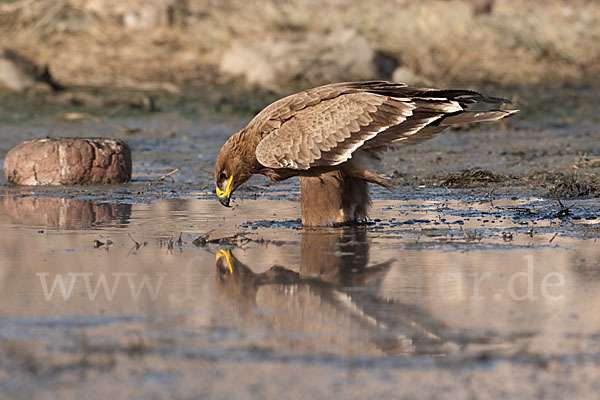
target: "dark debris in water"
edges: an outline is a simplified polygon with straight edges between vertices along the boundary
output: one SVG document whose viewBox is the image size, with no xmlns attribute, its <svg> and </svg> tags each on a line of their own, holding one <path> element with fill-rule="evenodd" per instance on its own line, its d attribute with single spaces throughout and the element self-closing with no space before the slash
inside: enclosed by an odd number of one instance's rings
<svg viewBox="0 0 600 400">
<path fill-rule="evenodd" d="M 291 243 L 290 242 L 260 238 L 256 239 L 249 237 L 247 232 L 239 232 L 229 236 L 214 238 L 210 238 L 211 231 L 210 231 L 195 238 L 192 242 L 196 247 L 207 247 L 211 245 L 215 245 L 231 247 L 242 247 L 250 242 L 265 246 L 272 245 L 278 247 L 280 247 Z"/>
<path fill-rule="evenodd" d="M 234 247 L 242 247 L 247 243 L 251 241 L 251 239 L 247 238 L 245 232 L 235 233 L 234 235 L 216 238 L 211 239 L 210 235 L 212 231 L 210 231 L 201 235 L 200 235 L 191 242 L 198 247 L 206 247 L 210 245 L 220 245 Z"/>
<path fill-rule="evenodd" d="M 302 228 L 302 223 L 300 218 L 295 220 L 285 220 L 281 221 L 273 220 L 265 220 L 246 222 L 240 225 L 241 228 L 250 229 L 254 230 L 264 228 L 289 228 L 298 230 Z"/>
</svg>

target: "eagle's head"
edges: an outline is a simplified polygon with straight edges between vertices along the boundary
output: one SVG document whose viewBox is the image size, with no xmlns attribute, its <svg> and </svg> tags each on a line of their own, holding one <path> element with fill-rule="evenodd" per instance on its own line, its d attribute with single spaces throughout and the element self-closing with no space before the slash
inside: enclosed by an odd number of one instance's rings
<svg viewBox="0 0 600 400">
<path fill-rule="evenodd" d="M 251 164 L 246 161 L 244 156 L 246 152 L 243 147 L 243 143 L 238 141 L 238 134 L 233 136 L 224 144 L 219 152 L 215 168 L 215 176 L 216 194 L 221 204 L 228 208 L 231 196 L 236 189 L 250 178 L 253 174 Z"/>
</svg>

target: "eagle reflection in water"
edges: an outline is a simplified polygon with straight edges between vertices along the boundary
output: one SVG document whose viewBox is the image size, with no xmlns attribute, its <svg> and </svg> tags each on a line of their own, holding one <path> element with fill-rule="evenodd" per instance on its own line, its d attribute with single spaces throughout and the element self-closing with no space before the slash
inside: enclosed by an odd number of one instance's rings
<svg viewBox="0 0 600 400">
<path fill-rule="evenodd" d="M 232 250 L 220 250 L 216 257 L 218 290 L 232 307 L 235 315 L 240 318 L 245 330 L 255 329 L 269 337 L 269 345 L 286 349 L 293 352 L 312 352 L 350 356 L 373 356 L 429 354 L 443 356 L 455 345 L 444 339 L 444 333 L 449 329 L 415 304 L 406 304 L 383 298 L 378 295 L 381 284 L 393 261 L 369 265 L 369 243 L 364 225 L 329 229 L 307 230 L 302 231 L 300 264 L 299 269 L 277 264 L 262 273 L 256 273 L 248 266 L 239 261 Z"/>
</svg>

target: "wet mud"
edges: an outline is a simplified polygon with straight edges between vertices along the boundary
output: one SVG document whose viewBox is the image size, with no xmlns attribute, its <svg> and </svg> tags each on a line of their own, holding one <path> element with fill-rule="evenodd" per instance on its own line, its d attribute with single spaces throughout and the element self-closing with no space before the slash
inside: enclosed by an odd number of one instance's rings
<svg viewBox="0 0 600 400">
<path fill-rule="evenodd" d="M 155 116 L 128 116 L 70 123 L 54 119 L 9 123 L 1 127 L 1 156 L 21 140 L 49 135 L 120 136 L 129 142 L 133 155 L 133 180 L 125 185 L 27 188 L 2 184 L 0 258 L 0 393 L 2 398 L 151 397 L 295 398 L 344 396 L 349 398 L 509 396 L 594 398 L 600 366 L 600 322 L 596 306 L 600 300 L 600 207 L 597 181 L 600 132 L 592 126 L 530 128 L 527 124 L 451 131 L 421 145 L 386 154 L 384 162 L 395 183 L 395 192 L 375 188 L 370 222 L 357 226 L 315 229 L 301 228 L 298 182 L 294 179 L 275 185 L 258 176 L 237 192 L 231 209 L 223 208 L 213 196 L 212 170 L 219 147 L 229 135 L 245 125 L 247 118 L 219 117 L 200 120 L 166 112 Z"/>
</svg>

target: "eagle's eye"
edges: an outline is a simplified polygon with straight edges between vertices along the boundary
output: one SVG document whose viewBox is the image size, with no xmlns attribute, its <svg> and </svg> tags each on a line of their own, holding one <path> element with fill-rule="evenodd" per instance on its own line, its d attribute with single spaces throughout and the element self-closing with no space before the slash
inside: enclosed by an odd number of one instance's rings
<svg viewBox="0 0 600 400">
<path fill-rule="evenodd" d="M 219 182 L 223 182 L 223 181 L 227 180 L 227 175 L 223 172 L 222 171 L 219 175 Z"/>
</svg>

